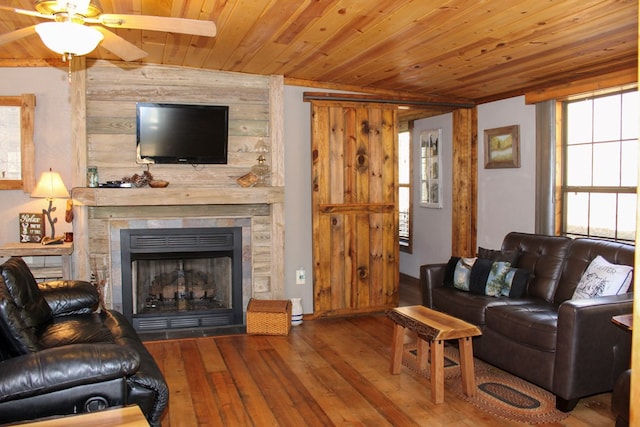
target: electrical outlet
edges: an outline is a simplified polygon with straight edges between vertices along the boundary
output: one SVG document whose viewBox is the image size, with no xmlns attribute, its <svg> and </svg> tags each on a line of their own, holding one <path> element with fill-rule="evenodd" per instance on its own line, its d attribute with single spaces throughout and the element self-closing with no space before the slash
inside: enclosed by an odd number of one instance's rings
<svg viewBox="0 0 640 427">
<path fill-rule="evenodd" d="M 304 285 L 306 282 L 306 273 L 304 268 L 299 268 L 301 269 L 296 270 L 296 284 L 299 285 Z"/>
</svg>

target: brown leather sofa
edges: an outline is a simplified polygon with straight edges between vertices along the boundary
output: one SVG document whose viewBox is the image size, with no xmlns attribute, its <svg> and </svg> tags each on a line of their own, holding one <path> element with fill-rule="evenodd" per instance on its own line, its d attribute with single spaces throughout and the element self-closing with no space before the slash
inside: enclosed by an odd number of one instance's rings
<svg viewBox="0 0 640 427">
<path fill-rule="evenodd" d="M 21 258 L 11 258 L 0 266 L 0 424 L 53 416 L 90 412 L 121 405 L 138 404 L 151 426 L 157 427 L 168 403 L 169 391 L 160 369 L 124 316 L 118 312 L 99 308 L 99 295 L 95 287 L 88 282 L 77 280 L 66 280 L 37 284 L 29 268 Z"/>
<path fill-rule="evenodd" d="M 611 322 L 611 316 L 631 313 L 633 301 L 632 286 L 626 294 L 586 299 L 572 300 L 573 293 L 583 273 L 595 257 L 600 255 L 612 263 L 633 266 L 635 246 L 596 239 L 559 237 L 513 232 L 504 237 L 501 251 L 517 251 L 518 255 L 515 267 L 529 271 L 531 276 L 523 296 L 514 298 L 487 296 L 459 290 L 444 283 L 448 264 L 432 264 L 420 266 L 420 277 L 423 305 L 448 313 L 476 325 L 482 330 L 482 336 L 474 338 L 474 355 L 502 369 L 512 373 L 555 394 L 557 408 L 565 412 L 573 409 L 580 398 L 612 390 L 615 380 L 629 365 L 631 346 L 629 334 Z"/>
</svg>

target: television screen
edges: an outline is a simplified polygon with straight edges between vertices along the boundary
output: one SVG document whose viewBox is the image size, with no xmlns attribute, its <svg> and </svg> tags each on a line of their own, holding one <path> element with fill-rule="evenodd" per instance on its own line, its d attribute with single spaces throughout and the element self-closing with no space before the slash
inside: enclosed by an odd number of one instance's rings
<svg viewBox="0 0 640 427">
<path fill-rule="evenodd" d="M 228 128 L 228 106 L 149 103 L 137 103 L 136 120 L 137 163 L 156 163 L 173 164 L 177 163 L 196 164 L 227 164 Z"/>
</svg>

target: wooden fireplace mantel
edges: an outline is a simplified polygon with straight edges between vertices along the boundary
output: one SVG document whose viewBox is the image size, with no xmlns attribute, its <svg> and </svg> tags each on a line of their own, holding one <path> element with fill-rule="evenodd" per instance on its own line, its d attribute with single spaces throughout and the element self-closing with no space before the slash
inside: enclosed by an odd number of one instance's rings
<svg viewBox="0 0 640 427">
<path fill-rule="evenodd" d="M 75 204 L 87 206 L 148 206 L 187 205 L 247 204 L 269 204 L 284 203 L 284 187 L 219 188 L 213 187 L 182 188 L 178 187 L 156 188 L 95 188 L 77 187 L 72 189 L 72 197 Z"/>
</svg>

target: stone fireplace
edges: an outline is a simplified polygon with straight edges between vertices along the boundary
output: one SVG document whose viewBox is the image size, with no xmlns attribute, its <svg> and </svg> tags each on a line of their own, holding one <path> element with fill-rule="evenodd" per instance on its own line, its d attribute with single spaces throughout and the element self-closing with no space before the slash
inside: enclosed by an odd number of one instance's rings
<svg viewBox="0 0 640 427">
<path fill-rule="evenodd" d="M 214 227 L 202 228 L 120 229 L 123 312 L 138 331 L 161 331 L 170 329 L 239 326 L 243 324 L 242 287 L 242 227 Z"/>
</svg>

